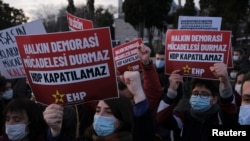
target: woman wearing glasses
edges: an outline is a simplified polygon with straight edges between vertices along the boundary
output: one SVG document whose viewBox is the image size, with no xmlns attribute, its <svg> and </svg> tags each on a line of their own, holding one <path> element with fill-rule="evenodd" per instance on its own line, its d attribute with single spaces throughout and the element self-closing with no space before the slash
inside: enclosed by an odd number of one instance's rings
<svg viewBox="0 0 250 141">
<path fill-rule="evenodd" d="M 191 85 L 191 94 L 189 100 L 190 106 L 190 110 L 182 111 L 173 111 L 174 107 L 177 103 L 174 101 L 177 101 L 177 89 L 183 81 L 183 77 L 179 74 L 179 70 L 176 70 L 170 75 L 169 80 L 170 84 L 166 95 L 161 101 L 158 108 L 157 118 L 157 122 L 162 125 L 174 129 L 179 128 L 180 132 L 180 136 L 181 140 L 186 141 L 207 141 L 212 135 L 212 129 L 217 127 L 215 125 L 232 125 L 237 124 L 237 106 L 233 103 L 234 99 L 233 92 L 228 75 L 227 70 L 227 66 L 222 63 L 215 63 L 211 68 L 211 70 L 216 77 L 217 77 L 219 81 L 193 78 Z"/>
</svg>

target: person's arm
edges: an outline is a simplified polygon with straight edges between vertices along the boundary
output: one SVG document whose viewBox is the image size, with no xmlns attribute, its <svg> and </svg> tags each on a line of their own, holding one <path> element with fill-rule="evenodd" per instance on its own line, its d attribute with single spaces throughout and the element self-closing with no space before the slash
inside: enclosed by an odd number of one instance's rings
<svg viewBox="0 0 250 141">
<path fill-rule="evenodd" d="M 228 77 L 227 66 L 223 63 L 216 63 L 211 67 L 210 68 L 210 69 L 213 73 L 215 76 L 216 77 L 218 78 L 220 83 L 219 87 L 220 97 L 225 100 L 232 102 L 234 97 L 233 94 L 233 90 L 231 85 L 229 75 Z"/>
<path fill-rule="evenodd" d="M 44 119 L 49 127 L 47 137 L 48 141 L 50 138 L 50 140 L 55 141 L 60 134 L 62 128 L 63 112 L 63 107 L 60 105 L 56 104 L 52 104 L 48 106 L 43 113 Z"/>
<path fill-rule="evenodd" d="M 159 106 L 158 107 L 157 114 L 156 119 L 157 117 L 157 122 L 160 124 L 164 122 L 166 118 L 167 118 L 173 115 L 173 111 L 175 104 L 176 106 L 177 96 L 177 90 L 180 85 L 180 83 L 183 83 L 183 79 L 182 75 L 179 74 L 180 70 L 176 70 L 172 72 L 169 78 L 169 86 L 168 90 L 166 94 L 160 102 Z"/>
<path fill-rule="evenodd" d="M 223 118 L 223 124 L 228 125 L 233 125 L 237 124 L 237 118 L 238 118 L 237 114 L 238 108 L 235 102 L 235 98 L 233 92 L 233 91 L 229 78 L 227 70 L 227 66 L 223 63 L 215 63 L 210 69 L 217 78 L 219 79 L 220 83 L 219 87 L 220 99 L 221 114 Z"/>
<path fill-rule="evenodd" d="M 133 97 L 134 108 L 133 109 L 133 126 L 132 131 L 133 141 L 144 140 L 154 140 L 155 135 L 153 123 L 152 115 L 150 111 L 148 102 L 142 87 L 140 76 L 140 73 L 138 72 L 130 72 L 126 71 L 124 74 L 124 77 L 125 83 L 130 92 L 132 93 Z"/>
<path fill-rule="evenodd" d="M 153 112 L 156 112 L 159 104 L 159 101 L 163 91 L 156 69 L 151 59 L 150 60 L 151 49 L 147 46 L 143 44 L 141 44 L 138 48 L 138 55 L 141 61 L 142 74 L 143 80 L 144 91 L 149 103 L 150 110 Z"/>
</svg>

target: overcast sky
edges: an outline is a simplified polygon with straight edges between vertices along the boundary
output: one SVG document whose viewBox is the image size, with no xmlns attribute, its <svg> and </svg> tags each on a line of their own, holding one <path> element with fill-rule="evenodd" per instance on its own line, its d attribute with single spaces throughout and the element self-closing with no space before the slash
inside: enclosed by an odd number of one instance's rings
<svg viewBox="0 0 250 141">
<path fill-rule="evenodd" d="M 9 3 L 11 7 L 14 7 L 18 9 L 23 9 L 24 12 L 27 17 L 33 17 L 34 12 L 36 12 L 39 7 L 44 6 L 48 6 L 46 7 L 51 8 L 55 10 L 55 12 L 58 12 L 58 9 L 62 7 L 67 5 L 68 4 L 68 0 L 3 0 L 3 2 L 8 3 Z M 105 5 L 103 6 L 113 5 L 114 7 L 118 7 L 118 0 L 95 0 L 95 5 Z M 79 5 L 78 4 L 82 5 L 86 4 L 86 0 L 74 0 L 75 5 Z M 199 0 L 195 0 L 196 6 L 197 6 Z M 182 0 L 182 6 L 185 2 L 185 0 Z M 177 2 L 179 0 L 173 0 Z"/>
</svg>

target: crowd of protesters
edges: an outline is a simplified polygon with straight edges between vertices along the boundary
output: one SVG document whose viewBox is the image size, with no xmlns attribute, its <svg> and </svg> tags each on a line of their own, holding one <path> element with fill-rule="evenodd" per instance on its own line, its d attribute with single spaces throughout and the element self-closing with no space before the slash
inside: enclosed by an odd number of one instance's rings
<svg viewBox="0 0 250 141">
<path fill-rule="evenodd" d="M 210 67 L 210 70 L 218 80 L 211 80 L 195 78 L 186 78 L 180 74 L 180 70 L 175 70 L 169 75 L 164 74 L 165 62 L 164 49 L 157 52 L 154 60 L 150 59 L 151 49 L 143 44 L 138 47 L 138 53 L 141 63 L 142 71 L 127 71 L 122 74 L 118 74 L 118 85 L 120 97 L 118 98 L 95 101 L 84 104 L 67 106 L 64 107 L 58 104 L 43 105 L 36 101 L 26 78 L 11 80 L 6 79 L 4 76 L 0 76 L 0 86 L 1 134 L 0 141 L 58 141 L 164 141 L 207 141 L 210 133 L 210 129 L 217 125 L 237 126 L 244 125 L 250 125 L 250 62 L 241 50 L 237 49 L 233 50 L 233 56 L 234 68 L 227 68 L 226 64 L 222 63 L 216 63 Z M 187 102 L 181 102 L 184 98 Z"/>
</svg>

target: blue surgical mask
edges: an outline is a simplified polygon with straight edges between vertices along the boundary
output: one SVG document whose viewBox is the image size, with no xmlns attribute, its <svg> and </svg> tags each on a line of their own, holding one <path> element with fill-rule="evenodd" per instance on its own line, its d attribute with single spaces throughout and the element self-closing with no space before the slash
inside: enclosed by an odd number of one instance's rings
<svg viewBox="0 0 250 141">
<path fill-rule="evenodd" d="M 155 65 L 157 66 L 155 67 L 159 69 L 164 67 L 165 63 L 163 60 L 156 60 Z"/>
<path fill-rule="evenodd" d="M 98 115 L 95 115 L 94 118 L 93 127 L 95 131 L 98 136 L 106 136 L 114 132 L 115 130 L 114 123 L 115 125 L 115 118 L 102 116 Z"/>
<path fill-rule="evenodd" d="M 8 100 L 12 99 L 13 95 L 13 90 L 12 89 L 5 91 L 3 94 L 3 98 L 7 100 Z"/>
<path fill-rule="evenodd" d="M 191 96 L 190 100 L 189 101 L 193 110 L 197 112 L 203 112 L 207 110 L 211 107 L 210 100 L 212 99 L 208 98 L 202 98 L 199 96 Z"/>
<path fill-rule="evenodd" d="M 239 121 L 240 125 L 250 125 L 250 105 L 242 105 L 241 107 L 240 105 L 239 117 Z"/>
<path fill-rule="evenodd" d="M 21 140 L 25 138 L 28 133 L 26 130 L 26 124 L 21 123 L 23 124 L 18 124 L 10 125 L 6 124 L 5 127 L 5 131 L 7 135 L 10 140 L 16 140 L 14 141 L 18 140 Z"/>
</svg>

